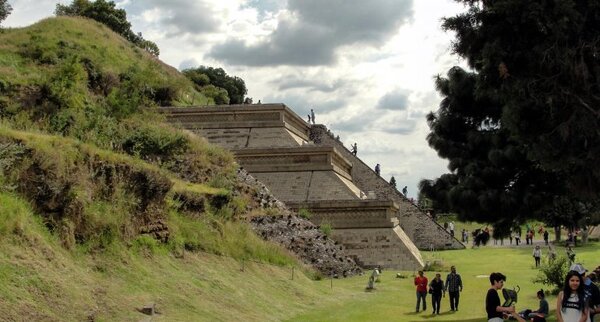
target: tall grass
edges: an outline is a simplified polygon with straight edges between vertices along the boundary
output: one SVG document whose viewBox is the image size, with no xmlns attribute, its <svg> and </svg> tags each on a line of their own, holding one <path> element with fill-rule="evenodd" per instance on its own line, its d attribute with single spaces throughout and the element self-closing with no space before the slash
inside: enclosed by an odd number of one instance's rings
<svg viewBox="0 0 600 322">
<path fill-rule="evenodd" d="M 0 239 L 9 238 L 13 235 L 25 235 L 27 230 L 31 229 L 30 225 L 32 224 L 31 217 L 32 219 L 32 211 L 28 204 L 12 193 L 2 192 L 0 189 Z"/>
</svg>

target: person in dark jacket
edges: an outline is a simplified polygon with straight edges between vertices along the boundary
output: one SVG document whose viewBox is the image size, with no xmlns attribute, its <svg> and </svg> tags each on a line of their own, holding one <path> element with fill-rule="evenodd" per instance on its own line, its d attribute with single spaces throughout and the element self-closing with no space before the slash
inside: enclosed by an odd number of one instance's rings
<svg viewBox="0 0 600 322">
<path fill-rule="evenodd" d="M 441 278 L 441 274 L 437 273 L 434 278 L 431 282 L 429 286 L 429 292 L 432 296 L 432 304 L 433 310 L 432 314 L 440 314 L 440 307 L 442 295 L 443 293 L 445 296 L 444 286 L 444 282 Z"/>
<path fill-rule="evenodd" d="M 448 291 L 450 299 L 450 305 L 451 311 L 457 311 L 459 303 L 460 292 L 462 292 L 463 286 L 460 274 L 456 273 L 456 266 L 451 266 L 451 273 L 447 275 L 446 281 L 445 282 L 445 286 L 444 291 Z"/>
</svg>

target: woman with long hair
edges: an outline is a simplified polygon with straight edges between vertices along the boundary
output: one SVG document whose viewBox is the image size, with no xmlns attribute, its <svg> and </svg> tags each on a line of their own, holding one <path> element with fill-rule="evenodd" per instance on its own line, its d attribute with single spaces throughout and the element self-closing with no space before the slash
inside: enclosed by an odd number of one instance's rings
<svg viewBox="0 0 600 322">
<path fill-rule="evenodd" d="M 589 309 L 584 300 L 584 287 L 581 275 L 575 271 L 570 271 L 566 276 L 563 290 L 558 294 L 557 301 L 557 310 L 556 308 L 557 320 L 560 322 L 590 322 Z"/>
</svg>

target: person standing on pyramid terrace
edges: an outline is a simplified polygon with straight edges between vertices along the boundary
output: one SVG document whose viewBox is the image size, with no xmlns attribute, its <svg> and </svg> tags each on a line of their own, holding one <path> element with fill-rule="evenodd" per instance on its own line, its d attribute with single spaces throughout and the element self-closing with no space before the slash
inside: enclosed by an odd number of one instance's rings
<svg viewBox="0 0 600 322">
<path fill-rule="evenodd" d="M 396 187 L 396 181 L 394 177 L 395 176 L 392 176 L 389 182 L 392 187 L 394 187 L 395 190 Z"/>
<path fill-rule="evenodd" d="M 379 176 L 380 174 L 380 169 L 381 171 L 380 164 L 376 164 L 375 169 L 376 174 Z"/>
<path fill-rule="evenodd" d="M 311 117 L 310 114 L 306 115 L 308 116 L 308 121 L 307 121 L 310 125 L 311 121 Z"/>
<path fill-rule="evenodd" d="M 444 291 L 448 291 L 451 311 L 457 311 L 458 309 L 460 294 L 462 292 L 463 286 L 460 274 L 456 273 L 456 267 L 451 265 L 451 273 L 447 275 L 445 283 Z"/>
<path fill-rule="evenodd" d="M 312 108 L 310 114 L 311 121 L 312 119 L 312 124 L 315 124 L 315 114 Z"/>
<path fill-rule="evenodd" d="M 356 142 L 352 145 L 351 146 L 351 152 L 355 157 L 357 154 L 357 144 Z"/>
<path fill-rule="evenodd" d="M 407 195 L 407 186 L 404 186 L 404 188 L 402 190 L 403 195 L 406 197 Z"/>
</svg>

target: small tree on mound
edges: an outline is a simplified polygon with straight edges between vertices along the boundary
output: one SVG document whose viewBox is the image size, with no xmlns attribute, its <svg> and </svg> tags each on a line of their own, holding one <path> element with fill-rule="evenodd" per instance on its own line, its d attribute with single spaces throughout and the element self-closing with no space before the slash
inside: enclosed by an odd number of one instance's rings
<svg viewBox="0 0 600 322">
<path fill-rule="evenodd" d="M 564 282 L 564 277 L 567 273 L 569 269 L 569 261 L 567 257 L 563 256 L 560 256 L 553 260 L 549 260 L 545 263 L 541 265 L 538 275 L 534 278 L 533 283 L 541 283 L 545 285 L 554 286 L 552 293 L 556 294 L 562 289 Z"/>
</svg>

